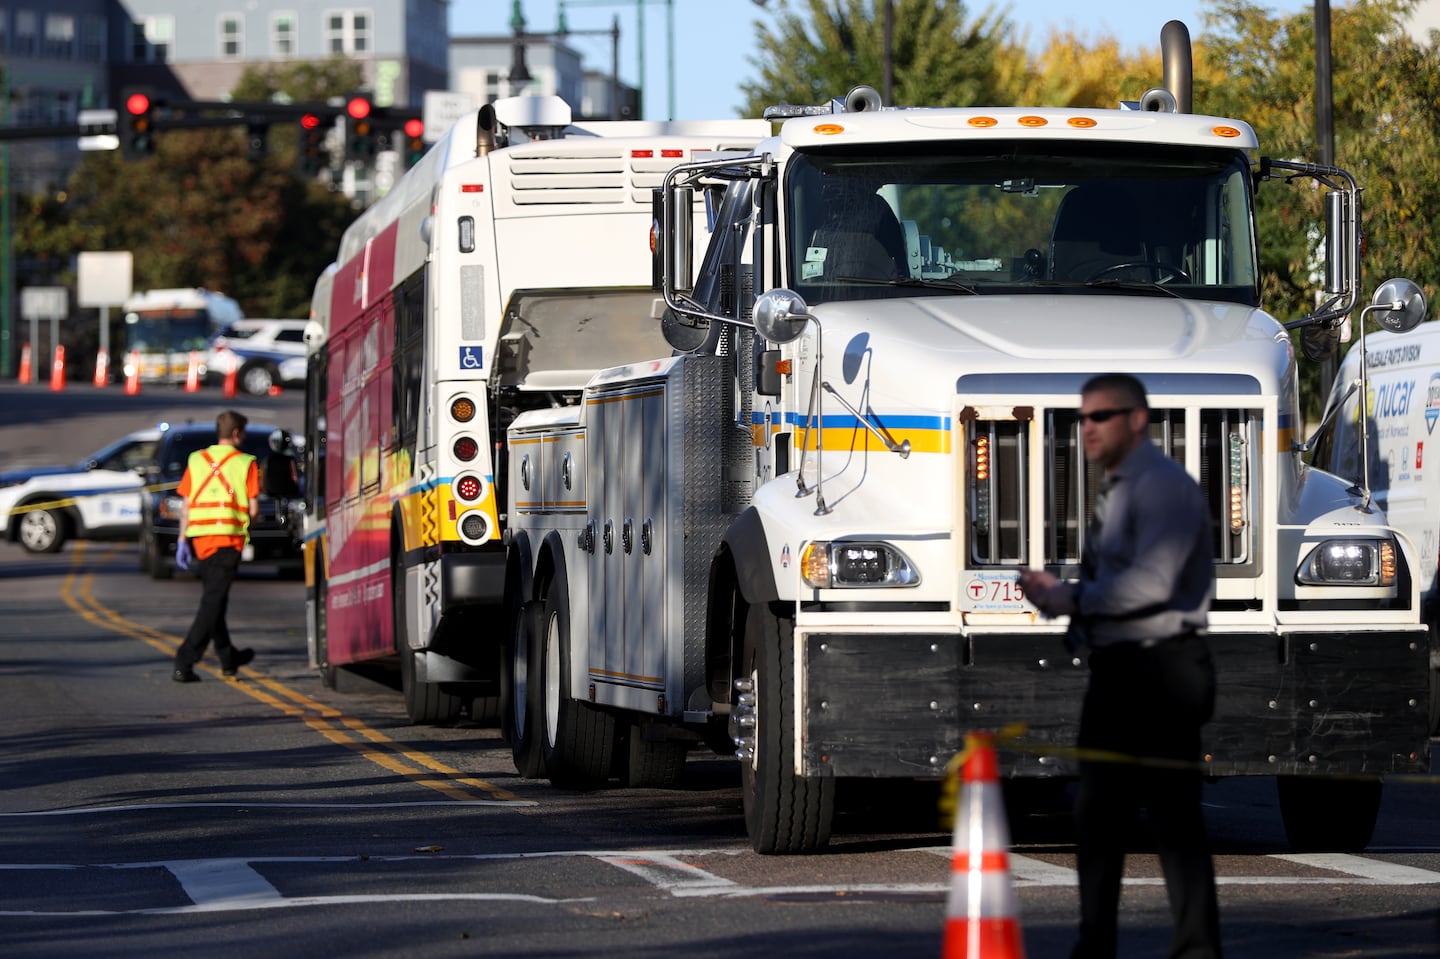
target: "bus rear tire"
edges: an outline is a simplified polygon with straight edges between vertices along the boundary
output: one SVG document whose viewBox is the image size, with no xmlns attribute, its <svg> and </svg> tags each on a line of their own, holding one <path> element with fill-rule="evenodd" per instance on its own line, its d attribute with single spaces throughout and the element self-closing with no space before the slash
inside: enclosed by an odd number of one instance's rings
<svg viewBox="0 0 1440 959">
<path fill-rule="evenodd" d="M 392 557 L 392 603 L 393 637 L 399 657 L 403 698 L 407 716 L 412 724 L 433 724 L 454 720 L 460 716 L 464 705 L 464 698 L 444 693 L 438 684 L 422 682 L 418 680 L 417 652 L 409 646 L 405 617 L 406 600 L 404 567 L 397 557 Z"/>
<path fill-rule="evenodd" d="M 593 704 L 572 698 L 571 626 L 565 570 L 559 569 L 548 587 L 537 628 L 543 653 L 542 676 L 544 734 L 541 747 L 546 773 L 554 787 L 570 789 L 591 789 L 603 785 L 609 777 L 618 736 L 614 716 Z"/>
</svg>

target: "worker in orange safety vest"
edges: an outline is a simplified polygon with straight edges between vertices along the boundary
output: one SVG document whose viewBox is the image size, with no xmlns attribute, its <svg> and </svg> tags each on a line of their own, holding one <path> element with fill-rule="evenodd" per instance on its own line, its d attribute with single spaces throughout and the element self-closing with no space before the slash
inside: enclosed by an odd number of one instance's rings
<svg viewBox="0 0 1440 959">
<path fill-rule="evenodd" d="M 231 677 L 254 658 L 253 650 L 233 647 L 226 620 L 228 598 L 248 537 L 250 522 L 258 514 L 259 476 L 255 457 L 240 450 L 248 421 L 243 414 L 226 410 L 217 417 L 217 444 L 190 454 L 185 473 L 176 491 L 183 500 L 177 558 L 187 549 L 193 549 L 194 563 L 202 583 L 202 595 L 198 611 L 184 641 L 176 652 L 173 681 L 184 683 L 200 681 L 194 669 L 212 639 L 224 676 Z"/>
</svg>

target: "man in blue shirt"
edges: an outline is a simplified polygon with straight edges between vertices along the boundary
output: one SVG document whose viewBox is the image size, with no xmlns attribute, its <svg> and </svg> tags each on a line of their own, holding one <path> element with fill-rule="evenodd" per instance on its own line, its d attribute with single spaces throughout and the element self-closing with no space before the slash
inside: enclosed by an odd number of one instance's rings
<svg viewBox="0 0 1440 959">
<path fill-rule="evenodd" d="M 1112 958 L 1116 955 L 1117 916 L 1126 845 L 1143 806 L 1156 839 L 1174 923 L 1170 959 L 1208 959 L 1221 956 L 1217 895 L 1201 807 L 1201 728 L 1214 711 L 1215 675 L 1203 631 L 1215 588 L 1210 514 L 1200 487 L 1188 473 L 1150 440 L 1148 400 L 1140 380 L 1121 373 L 1093 377 L 1083 386 L 1079 420 L 1086 457 L 1105 474 L 1085 538 L 1079 582 L 1064 582 L 1045 570 L 1023 570 L 1019 581 L 1029 600 L 1045 615 L 1072 617 L 1067 642 L 1089 648 L 1090 678 L 1082 709 L 1079 738 L 1082 754 L 1120 753 L 1116 761 L 1082 757 L 1076 809 L 1077 856 L 1081 896 L 1081 934 L 1072 959 Z"/>
</svg>

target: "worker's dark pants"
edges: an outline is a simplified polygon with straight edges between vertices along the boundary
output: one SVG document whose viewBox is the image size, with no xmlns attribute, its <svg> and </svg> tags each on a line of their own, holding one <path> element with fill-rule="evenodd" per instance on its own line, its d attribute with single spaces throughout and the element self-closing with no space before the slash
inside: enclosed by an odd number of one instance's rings
<svg viewBox="0 0 1440 959">
<path fill-rule="evenodd" d="M 1201 728 L 1214 711 L 1215 675 L 1205 638 L 1190 634 L 1144 647 L 1134 642 L 1096 648 L 1090 655 L 1090 680 L 1083 705 L 1079 742 L 1081 749 L 1118 753 L 1113 762 L 1096 755 L 1082 760 L 1076 810 L 1076 830 L 1081 906 L 1080 938 L 1073 959 L 1110 959 L 1117 954 L 1117 916 L 1126 849 L 1145 810 L 1161 863 L 1174 924 L 1169 959 L 1217 959 L 1222 955 L 1214 873 L 1202 816 Z"/>
<path fill-rule="evenodd" d="M 213 638 L 216 655 L 224 669 L 232 666 L 233 648 L 226 620 L 229 593 L 241 559 L 241 549 L 223 547 L 206 559 L 196 561 L 197 569 L 202 585 L 201 601 L 195 617 L 184 641 L 176 652 L 175 668 L 191 668 L 202 658 L 208 644 Z"/>
</svg>

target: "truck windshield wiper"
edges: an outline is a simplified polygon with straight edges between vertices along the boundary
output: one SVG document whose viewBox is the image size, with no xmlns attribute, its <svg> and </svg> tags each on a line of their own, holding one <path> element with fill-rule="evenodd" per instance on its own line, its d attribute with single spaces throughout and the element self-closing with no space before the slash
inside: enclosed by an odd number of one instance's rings
<svg viewBox="0 0 1440 959">
<path fill-rule="evenodd" d="M 838 275 L 833 278 L 838 281 L 874 285 L 955 290 L 973 295 L 979 295 L 979 291 L 973 287 L 960 282 L 952 277 L 931 279 L 911 277 L 891 277 L 887 278 L 843 275 Z"/>
<path fill-rule="evenodd" d="M 1108 278 L 1104 279 L 1084 281 L 1081 285 L 1087 288 L 1099 288 L 1129 290 L 1145 292 L 1159 292 L 1177 298 L 1183 298 L 1180 293 L 1165 285 L 1153 282 L 1136 282 Z"/>
</svg>

